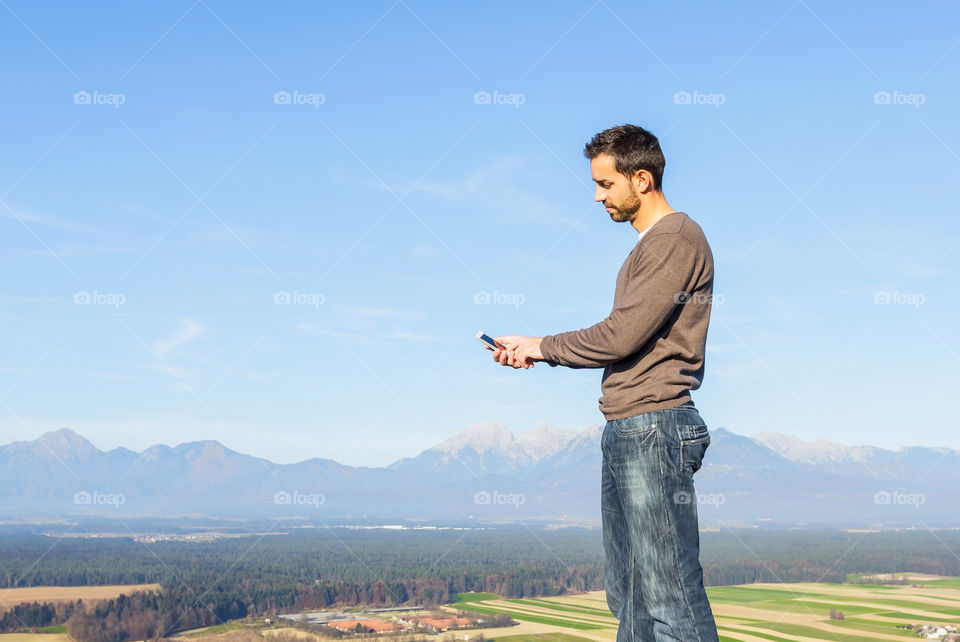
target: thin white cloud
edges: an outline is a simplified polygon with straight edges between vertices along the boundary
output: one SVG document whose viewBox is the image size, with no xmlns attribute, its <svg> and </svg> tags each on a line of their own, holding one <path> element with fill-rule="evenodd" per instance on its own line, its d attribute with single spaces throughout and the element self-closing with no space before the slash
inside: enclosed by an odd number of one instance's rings
<svg viewBox="0 0 960 642">
<path fill-rule="evenodd" d="M 405 310 L 396 308 L 381 306 L 355 306 L 339 304 L 335 304 L 334 307 L 354 319 L 374 320 L 383 319 L 398 320 L 396 319 L 409 320 L 420 320 L 425 318 L 424 314 L 417 310 Z"/>
<path fill-rule="evenodd" d="M 412 341 L 441 342 L 449 340 L 440 336 L 433 335 L 419 334 L 398 332 L 386 335 L 382 338 L 389 339 L 396 339 Z"/>
<path fill-rule="evenodd" d="M 177 332 L 166 338 L 157 341 L 150 346 L 151 351 L 158 356 L 162 356 L 181 345 L 187 343 L 196 339 L 205 333 L 206 327 L 201 323 L 193 319 L 183 319 Z"/>
<path fill-rule="evenodd" d="M 354 333 L 336 331 L 321 327 L 315 324 L 307 322 L 299 322 L 294 327 L 295 331 L 301 334 L 313 336 L 335 337 L 341 340 L 347 339 L 366 342 L 377 341 L 376 337 Z"/>
<path fill-rule="evenodd" d="M 106 254 L 137 254 L 142 251 L 132 248 L 109 247 L 87 246 L 65 246 L 52 250 L 9 250 L 2 253 L 6 255 L 35 256 L 57 257 Z"/>
<path fill-rule="evenodd" d="M 429 243 L 420 243 L 410 248 L 410 253 L 416 256 L 419 256 L 427 258 L 434 258 L 440 255 L 440 249 L 437 245 Z"/>
<path fill-rule="evenodd" d="M 422 181 L 414 187 L 414 191 L 432 195 L 451 202 L 467 202 L 480 205 L 491 213 L 492 220 L 514 223 L 521 220 L 536 224 L 545 224 L 566 230 L 582 214 L 554 202 L 537 192 L 537 186 L 542 185 L 542 180 L 528 171 L 526 160 L 515 157 L 504 157 L 475 169 L 462 178 L 445 182 L 432 182 Z M 585 187 L 584 202 L 591 196 L 591 188 Z M 541 187 L 542 193 L 549 192 L 545 187 Z"/>
<path fill-rule="evenodd" d="M 36 212 L 22 207 L 15 207 L 11 206 L 9 209 L 6 207 L 0 207 L 0 218 L 19 220 L 29 224 L 34 224 L 66 231 L 90 233 L 96 231 L 88 226 L 79 224 L 73 221 L 50 215 Z"/>
</svg>

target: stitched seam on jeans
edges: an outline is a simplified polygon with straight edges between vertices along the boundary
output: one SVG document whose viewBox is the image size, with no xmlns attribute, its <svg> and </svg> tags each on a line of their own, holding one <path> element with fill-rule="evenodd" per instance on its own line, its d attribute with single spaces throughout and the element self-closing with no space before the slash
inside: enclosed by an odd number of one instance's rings
<svg viewBox="0 0 960 642">
<path fill-rule="evenodd" d="M 694 612 L 683 590 L 680 568 L 678 547 L 679 543 L 678 538 L 669 538 L 672 544 L 671 548 L 673 559 L 673 567 L 676 572 L 676 582 L 679 593 L 690 618 L 690 622 L 693 622 Z M 656 449 L 658 453 L 658 460 L 661 472 L 660 479 L 660 484 L 661 490 L 660 495 L 664 500 L 660 503 L 665 514 L 669 532 L 678 532 L 673 519 L 672 513 L 665 499 L 666 490 L 663 472 L 663 458 L 660 447 L 659 438 L 658 434 L 658 443 Z"/>
<path fill-rule="evenodd" d="M 679 559 L 680 559 L 679 550 L 679 538 L 671 538 L 674 561 L 674 567 L 676 571 L 676 579 L 680 597 L 688 613 L 689 621 L 699 641 L 699 635 L 696 629 L 694 612 L 688 596 L 683 587 L 682 576 Z M 672 521 L 672 514 L 668 507 L 667 512 L 668 521 Z M 678 532 L 679 525 L 674 525 L 677 526 L 669 529 Z M 696 503 L 696 496 L 694 491 L 693 500 Z"/>
<path fill-rule="evenodd" d="M 657 432 L 657 422 L 655 422 L 650 425 L 639 428 L 625 429 L 621 429 L 619 425 L 615 424 L 614 426 L 614 430 L 618 436 L 625 437 L 643 436 L 644 438 L 648 437 L 652 434 Z"/>
</svg>

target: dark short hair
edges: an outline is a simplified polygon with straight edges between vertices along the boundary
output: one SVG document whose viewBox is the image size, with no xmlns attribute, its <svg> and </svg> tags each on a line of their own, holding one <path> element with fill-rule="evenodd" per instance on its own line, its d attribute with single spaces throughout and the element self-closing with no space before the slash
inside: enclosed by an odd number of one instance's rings
<svg viewBox="0 0 960 642">
<path fill-rule="evenodd" d="M 650 172 L 653 177 L 654 188 L 662 192 L 662 178 L 665 165 L 665 159 L 656 136 L 645 129 L 636 125 L 627 124 L 607 129 L 596 134 L 585 147 L 584 154 L 590 160 L 601 154 L 609 154 L 614 158 L 616 171 L 630 178 L 637 171 L 642 169 Z"/>
</svg>

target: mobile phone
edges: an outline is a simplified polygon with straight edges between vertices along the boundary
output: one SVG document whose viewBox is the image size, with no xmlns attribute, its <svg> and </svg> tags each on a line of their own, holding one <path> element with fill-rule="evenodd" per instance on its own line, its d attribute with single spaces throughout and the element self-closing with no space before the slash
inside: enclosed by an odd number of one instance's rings
<svg viewBox="0 0 960 642">
<path fill-rule="evenodd" d="M 505 346 L 500 345 L 492 338 L 486 334 L 481 331 L 476 334 L 476 338 L 484 344 L 489 350 L 503 349 Z"/>
</svg>

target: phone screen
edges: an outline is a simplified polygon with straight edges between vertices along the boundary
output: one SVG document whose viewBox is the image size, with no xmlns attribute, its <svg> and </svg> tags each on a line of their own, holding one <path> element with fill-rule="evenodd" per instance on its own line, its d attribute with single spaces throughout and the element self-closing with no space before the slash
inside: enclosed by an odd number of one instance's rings
<svg viewBox="0 0 960 642">
<path fill-rule="evenodd" d="M 491 349 L 497 349 L 497 345 L 493 339 L 484 333 L 480 332 L 477 337 L 479 339 Z"/>
</svg>

